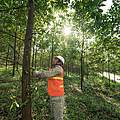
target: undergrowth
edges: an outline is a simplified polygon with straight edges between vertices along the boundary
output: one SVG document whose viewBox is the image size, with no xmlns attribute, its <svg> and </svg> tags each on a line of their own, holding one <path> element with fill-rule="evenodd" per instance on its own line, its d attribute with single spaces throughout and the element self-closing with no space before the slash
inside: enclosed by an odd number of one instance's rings
<svg viewBox="0 0 120 120">
<path fill-rule="evenodd" d="M 69 76 L 65 76 L 64 81 L 65 79 L 65 103 L 64 116 L 64 120 L 119 120 L 120 118 L 120 84 L 118 83 L 112 83 L 111 81 L 110 87 L 108 82 L 109 81 L 105 78 L 102 79 L 101 77 L 95 74 L 93 75 L 89 75 L 88 78 L 85 78 L 83 86 L 83 90 L 81 92 L 80 85 L 80 79 L 78 75 L 74 74 L 70 74 Z M 6 70 L 2 69 L 0 69 L 0 81 L 3 80 L 0 84 L 0 120 L 20 120 L 21 118 L 21 110 L 22 106 L 21 99 L 21 86 L 20 77 L 18 74 L 14 77 L 12 77 L 11 73 L 11 69 Z M 35 79 L 31 81 L 32 101 L 32 112 L 33 120 L 49 120 L 49 112 L 50 114 L 49 105 L 49 98 L 47 94 L 47 79 Z M 10 83 L 9 80 L 13 80 Z M 2 82 L 4 81 L 9 81 L 7 82 Z"/>
</svg>

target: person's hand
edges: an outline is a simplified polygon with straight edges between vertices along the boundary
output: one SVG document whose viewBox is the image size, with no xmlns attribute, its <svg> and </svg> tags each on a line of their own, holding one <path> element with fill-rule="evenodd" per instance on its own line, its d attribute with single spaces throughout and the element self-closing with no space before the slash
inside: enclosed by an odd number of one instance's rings
<svg viewBox="0 0 120 120">
<path fill-rule="evenodd" d="M 40 79 L 40 72 L 38 71 L 34 71 L 32 76 L 35 77 L 39 77 Z"/>
<path fill-rule="evenodd" d="M 36 73 L 34 71 L 32 75 L 33 77 L 37 77 Z"/>
<path fill-rule="evenodd" d="M 38 71 L 34 71 L 36 72 L 33 72 L 33 77 L 43 78 L 42 77 L 43 73 Z"/>
</svg>

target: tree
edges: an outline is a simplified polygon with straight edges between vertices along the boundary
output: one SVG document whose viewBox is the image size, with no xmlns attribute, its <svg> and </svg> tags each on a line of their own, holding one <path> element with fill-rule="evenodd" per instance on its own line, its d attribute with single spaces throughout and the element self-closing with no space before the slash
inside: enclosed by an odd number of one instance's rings
<svg viewBox="0 0 120 120">
<path fill-rule="evenodd" d="M 28 19 L 26 32 L 24 44 L 24 50 L 23 59 L 22 74 L 22 101 L 23 105 L 22 114 L 22 119 L 25 120 L 32 120 L 31 109 L 31 96 L 30 81 L 30 66 L 31 50 L 32 34 L 33 27 L 34 13 L 34 4 L 33 0 L 28 0 Z"/>
</svg>

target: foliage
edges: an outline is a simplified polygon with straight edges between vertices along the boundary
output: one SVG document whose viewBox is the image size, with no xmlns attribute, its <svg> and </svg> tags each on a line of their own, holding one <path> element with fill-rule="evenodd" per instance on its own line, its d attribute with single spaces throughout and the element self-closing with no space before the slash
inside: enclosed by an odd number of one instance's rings
<svg viewBox="0 0 120 120">
<path fill-rule="evenodd" d="M 107 79 L 103 79 L 99 76 L 95 74 L 93 75 L 94 74 L 89 75 L 88 79 L 85 79 L 83 90 L 82 92 L 80 89 L 80 79 L 78 75 L 72 73 L 68 75 L 70 76 L 65 76 L 65 102 L 64 119 L 67 120 L 74 120 L 78 119 L 85 120 L 113 120 L 119 120 L 120 118 L 119 113 L 120 115 L 120 105 L 119 100 L 120 84 L 118 83 L 112 83 L 110 87 L 107 85 L 109 84 Z M 21 87 L 19 82 L 10 82 L 9 84 L 9 80 L 8 81 L 8 83 L 2 83 L 0 86 L 0 118 L 6 120 L 13 120 L 20 119 L 21 117 L 21 111 L 22 105 L 20 96 L 21 92 L 20 91 Z M 49 99 L 47 93 L 47 80 L 45 79 L 35 79 L 31 81 L 31 85 L 32 89 L 31 88 L 32 94 L 32 115 L 34 120 L 38 120 L 40 119 L 44 120 L 49 119 L 49 112 L 50 114 L 49 107 Z M 11 79 L 10 71 L 5 71 L 3 68 L 0 74 L 6 78 L 5 80 L 10 79 Z"/>
<path fill-rule="evenodd" d="M 8 120 L 13 120 L 20 119 L 21 107 L 22 103 L 21 105 L 21 100 L 20 96 L 21 92 L 20 90 L 21 90 L 19 78 L 20 77 L 18 73 L 15 77 L 12 77 L 12 75 L 11 68 L 10 68 L 7 70 L 4 69 L 6 68 L 2 68 L 1 70 L 0 68 L 0 119 L 2 120 L 2 119 L 6 120 L 10 119 Z"/>
<path fill-rule="evenodd" d="M 65 59 L 65 69 L 68 76 L 65 77 L 66 96 L 66 100 L 65 119 L 71 119 L 75 120 L 79 119 L 98 120 L 98 119 L 102 120 L 113 119 L 117 120 L 120 119 L 118 114 L 120 110 L 119 106 L 119 90 L 120 86 L 116 83 L 109 84 L 105 78 L 102 78 L 93 73 L 106 71 L 111 72 L 115 74 L 120 74 L 120 32 L 120 0 L 113 0 L 113 4 L 108 12 L 104 14 L 102 8 L 100 7 L 105 6 L 102 2 L 107 0 L 34 0 L 35 9 L 34 16 L 34 23 L 32 45 L 31 65 L 34 69 L 38 69 L 45 68 L 50 66 L 53 55 L 62 55 Z M 21 78 L 21 68 L 23 57 L 23 45 L 25 34 L 27 19 L 27 9 L 28 5 L 27 0 L 1 0 L 0 9 L 0 37 L 0 47 L 1 45 L 0 54 L 0 95 L 0 119 L 4 119 L 7 120 L 8 118 L 13 120 L 17 118 L 20 119 L 21 117 L 21 110 L 22 106 L 20 97 L 21 91 L 21 85 L 19 81 Z M 47 104 L 48 99 L 46 89 L 46 80 L 42 80 L 38 82 L 34 81 L 31 82 L 32 89 L 33 109 L 33 118 L 37 120 L 38 119 L 48 119 L 49 116 L 48 103 Z M 80 77 L 78 76 L 80 73 L 84 74 L 86 78 L 83 84 L 83 92 L 80 91 Z M 71 27 L 71 33 L 67 37 L 63 32 L 63 27 Z M 12 67 L 14 62 L 15 66 L 16 73 L 14 77 L 12 77 Z M 71 74 L 70 72 L 73 72 L 77 74 Z M 83 69 L 83 73 L 79 70 Z M 14 61 L 14 57 L 17 60 Z M 16 42 L 16 48 L 15 45 L 15 40 Z"/>
<path fill-rule="evenodd" d="M 66 86 L 66 98 L 67 110 L 67 114 L 68 120 L 70 119 L 74 120 L 78 119 L 87 120 L 106 120 L 111 119 L 111 120 L 115 119 L 118 120 L 119 118 L 119 110 L 120 105 L 118 101 L 111 96 L 113 90 L 108 91 L 108 88 L 104 85 L 106 85 L 105 79 L 103 80 L 97 76 L 89 76 L 89 77 L 86 81 L 84 85 L 84 92 L 80 91 L 80 89 L 78 85 L 80 81 L 78 80 L 80 79 L 76 78 L 76 75 L 71 77 L 65 78 L 69 80 L 66 81 L 65 88 Z M 119 106 L 119 107 L 118 107 L 114 106 L 114 99 L 117 103 L 117 106 Z M 120 90 L 120 89 L 116 91 L 114 87 L 114 93 Z M 108 94 L 106 95 L 105 93 L 107 92 Z M 120 86 L 120 84 L 117 85 Z M 77 85 L 76 83 L 77 81 Z"/>
</svg>

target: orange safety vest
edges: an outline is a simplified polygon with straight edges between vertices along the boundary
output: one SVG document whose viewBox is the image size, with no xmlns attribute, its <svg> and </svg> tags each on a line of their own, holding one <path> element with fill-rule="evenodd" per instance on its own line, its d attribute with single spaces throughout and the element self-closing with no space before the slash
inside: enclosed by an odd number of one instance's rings
<svg viewBox="0 0 120 120">
<path fill-rule="evenodd" d="M 62 70 L 60 74 L 53 77 L 48 78 L 48 95 L 53 96 L 63 96 L 64 94 L 64 80 L 63 79 L 64 75 L 64 71 Z"/>
</svg>

